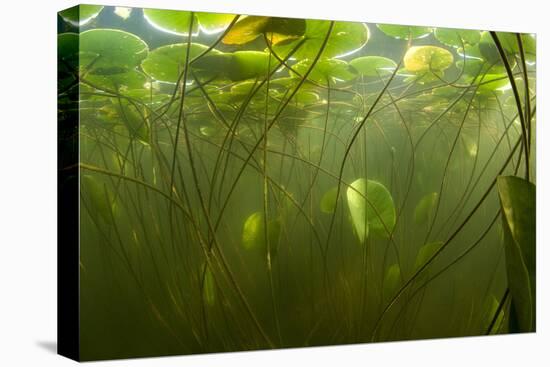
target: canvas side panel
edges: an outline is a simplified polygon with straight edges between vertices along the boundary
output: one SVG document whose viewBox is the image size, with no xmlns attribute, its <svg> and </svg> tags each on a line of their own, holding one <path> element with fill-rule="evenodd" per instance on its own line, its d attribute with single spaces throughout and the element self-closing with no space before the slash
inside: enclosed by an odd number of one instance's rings
<svg viewBox="0 0 550 367">
<path fill-rule="evenodd" d="M 79 360 L 79 218 L 79 172 L 78 168 L 79 150 L 79 88 L 77 76 L 79 40 L 79 28 L 78 24 L 79 12 L 79 6 L 60 11 L 57 16 L 58 32 L 58 185 L 58 334 L 58 353 L 72 359 Z"/>
</svg>

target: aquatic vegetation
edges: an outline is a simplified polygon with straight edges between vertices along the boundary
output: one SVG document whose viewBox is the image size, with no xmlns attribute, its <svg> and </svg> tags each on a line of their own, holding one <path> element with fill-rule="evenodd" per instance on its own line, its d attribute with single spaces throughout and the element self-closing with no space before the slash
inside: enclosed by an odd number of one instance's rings
<svg viewBox="0 0 550 367">
<path fill-rule="evenodd" d="M 82 359 L 211 352 L 535 331 L 536 47 L 534 35 L 516 33 L 149 9 L 82 6 L 60 12 L 58 42 L 58 96 L 60 163 L 60 184 L 80 187 L 80 267 L 80 331 Z"/>
</svg>

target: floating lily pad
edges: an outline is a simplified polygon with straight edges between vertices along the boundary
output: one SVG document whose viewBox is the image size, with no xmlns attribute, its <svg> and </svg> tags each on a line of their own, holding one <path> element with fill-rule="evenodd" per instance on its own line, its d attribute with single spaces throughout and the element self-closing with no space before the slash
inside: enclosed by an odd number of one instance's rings
<svg viewBox="0 0 550 367">
<path fill-rule="evenodd" d="M 337 187 L 334 187 L 330 189 L 322 196 L 320 203 L 320 208 L 323 213 L 325 213 L 329 214 L 334 212 L 336 206 L 337 198 Z"/>
<path fill-rule="evenodd" d="M 196 17 L 192 17 L 192 13 L 187 11 L 170 10 L 162 9 L 143 9 L 144 16 L 148 22 L 156 28 L 165 32 L 180 35 L 188 35 L 192 20 L 193 20 L 192 33 L 195 34 L 198 30 L 199 25 Z"/>
<path fill-rule="evenodd" d="M 360 74 L 366 76 L 372 77 L 376 77 L 393 73 L 397 65 L 394 61 L 388 58 L 380 56 L 365 56 L 363 57 L 356 58 L 350 61 L 350 65 Z"/>
<path fill-rule="evenodd" d="M 99 13 L 103 10 L 104 6 L 94 5 L 84 5 L 78 5 L 60 12 L 59 15 L 67 22 L 73 25 L 78 26 L 82 26 L 88 23 L 99 15 Z"/>
<path fill-rule="evenodd" d="M 278 43 L 303 36 L 306 28 L 305 20 L 298 19 L 258 16 L 248 16 L 238 21 L 222 40 L 223 43 L 230 45 L 241 45 L 253 41 L 264 33 L 273 45 Z"/>
<path fill-rule="evenodd" d="M 536 221 L 535 217 L 536 211 L 536 190 L 535 185 L 521 178 L 512 176 L 502 176 L 497 179 L 498 190 L 501 204 L 505 243 L 504 244 L 508 285 L 512 299 L 512 316 L 517 324 L 517 330 L 511 331 L 528 332 L 535 330 L 536 287 L 535 283 L 536 269 L 535 257 L 536 249 Z"/>
<path fill-rule="evenodd" d="M 225 30 L 235 17 L 235 15 L 231 14 L 211 13 L 201 12 L 197 12 L 196 15 L 199 25 L 202 30 L 207 33 L 216 33 Z"/>
<path fill-rule="evenodd" d="M 354 79 L 357 75 L 354 69 L 351 68 L 347 62 L 337 59 L 322 59 L 317 61 L 307 78 L 321 84 L 325 85 L 329 84 L 333 84 L 337 81 L 349 81 Z M 311 60 L 305 59 L 294 65 L 294 70 L 304 76 L 311 64 Z"/>
<path fill-rule="evenodd" d="M 105 89 L 121 91 L 144 88 L 147 78 L 142 72 L 135 70 L 130 70 L 125 72 L 105 75 L 98 73 L 87 75 L 85 79 L 88 82 L 98 89 Z"/>
<path fill-rule="evenodd" d="M 432 192 L 422 197 L 418 203 L 415 209 L 414 214 L 414 220 L 416 224 L 422 224 L 430 221 L 433 219 L 433 215 L 436 207 L 439 195 L 437 192 Z"/>
<path fill-rule="evenodd" d="M 467 44 L 471 45 L 475 45 L 480 41 L 481 37 L 481 32 L 474 30 L 455 29 L 447 28 L 437 28 L 434 32 L 435 37 L 442 43 L 448 46 L 457 48 L 462 47 Z"/>
<path fill-rule="evenodd" d="M 369 30 L 365 23 L 345 22 L 335 22 L 332 31 L 322 54 L 324 58 L 340 57 L 357 51 L 363 47 L 368 41 L 369 37 Z M 330 25 L 329 21 L 307 19 L 306 24 L 305 41 L 302 45 L 292 56 L 301 59 L 314 59 L 321 47 L 329 29 Z M 300 40 L 295 41 L 274 46 L 274 48 L 278 55 L 282 58 L 286 57 L 291 50 L 295 47 Z"/>
<path fill-rule="evenodd" d="M 443 245 L 443 241 L 438 241 L 423 245 L 418 252 L 415 263 L 415 270 L 417 270 L 425 264 Z"/>
<path fill-rule="evenodd" d="M 417 73 L 430 71 L 435 72 L 442 72 L 451 66 L 453 62 L 453 55 L 448 50 L 435 46 L 414 46 L 409 48 L 404 57 L 404 63 L 406 71 Z"/>
<path fill-rule="evenodd" d="M 267 77 L 269 62 L 272 66 L 272 69 L 278 61 L 272 57 L 270 62 L 269 60 L 270 56 L 268 52 L 254 51 L 235 51 L 232 55 L 230 64 L 226 72 L 229 78 L 234 81 L 242 80 L 259 77 Z"/>
<path fill-rule="evenodd" d="M 396 214 L 393 200 L 389 192 L 384 185 L 375 181 L 361 178 L 354 181 L 347 190 L 347 199 L 353 225 L 361 243 L 364 242 L 370 233 L 387 238 L 392 233 L 396 220 Z"/>
<path fill-rule="evenodd" d="M 184 69 L 187 56 L 187 43 L 179 43 L 162 46 L 150 52 L 147 58 L 142 61 L 141 66 L 145 73 L 157 80 L 167 82 L 175 83 Z M 196 43 L 190 43 L 190 49 L 189 62 L 195 57 L 203 53 L 208 47 L 204 45 Z M 219 54 L 221 53 L 216 50 L 211 50 L 208 55 Z"/>
<path fill-rule="evenodd" d="M 403 39 L 407 40 L 412 38 L 413 39 L 421 38 L 427 36 L 432 32 L 432 28 L 428 27 L 411 26 L 407 26 L 386 24 L 378 24 L 377 26 L 382 32 L 391 37 L 399 39 Z"/>
<path fill-rule="evenodd" d="M 82 67 L 87 67 L 91 65 L 90 73 L 97 71 L 103 74 L 111 69 L 111 75 L 118 72 L 123 73 L 138 66 L 148 53 L 148 47 L 146 43 L 138 37 L 130 33 L 113 29 L 91 29 L 80 34 L 80 49 L 82 53 L 80 62 Z"/>
</svg>

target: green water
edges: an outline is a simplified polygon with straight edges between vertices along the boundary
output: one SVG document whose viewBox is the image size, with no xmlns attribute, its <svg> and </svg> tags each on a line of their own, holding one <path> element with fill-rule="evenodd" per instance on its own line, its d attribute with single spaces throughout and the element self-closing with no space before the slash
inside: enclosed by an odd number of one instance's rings
<svg viewBox="0 0 550 367">
<path fill-rule="evenodd" d="M 79 117 L 80 247 L 80 329 L 82 359 L 95 359 L 214 352 L 508 333 L 511 309 L 500 202 L 495 181 L 498 175 L 514 175 L 535 182 L 535 38 L 528 34 L 497 33 L 502 56 L 491 33 L 478 31 L 167 11 L 81 6 L 79 12 L 63 11 L 58 21 L 60 56 L 60 124 Z M 514 96 L 510 74 L 518 93 Z"/>
</svg>

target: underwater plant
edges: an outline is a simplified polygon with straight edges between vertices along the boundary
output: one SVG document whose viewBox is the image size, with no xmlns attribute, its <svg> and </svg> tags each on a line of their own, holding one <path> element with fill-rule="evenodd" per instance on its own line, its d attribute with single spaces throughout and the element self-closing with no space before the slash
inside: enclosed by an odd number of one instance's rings
<svg viewBox="0 0 550 367">
<path fill-rule="evenodd" d="M 60 13 L 58 41 L 58 104 L 61 158 L 60 183 L 80 187 L 80 352 L 84 360 L 369 342 L 536 331 L 535 212 L 536 49 L 534 35 L 515 33 L 165 10 L 83 5 Z"/>
</svg>

